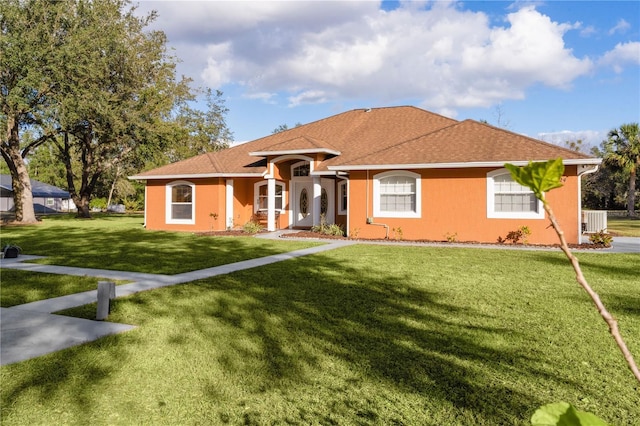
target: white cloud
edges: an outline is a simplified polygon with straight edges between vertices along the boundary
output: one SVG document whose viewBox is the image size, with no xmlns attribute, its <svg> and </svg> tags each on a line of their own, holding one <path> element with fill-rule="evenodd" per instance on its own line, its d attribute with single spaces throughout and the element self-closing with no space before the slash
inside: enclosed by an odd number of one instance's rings
<svg viewBox="0 0 640 426">
<path fill-rule="evenodd" d="M 595 27 L 593 26 L 588 26 L 586 27 L 581 29 L 580 32 L 580 36 L 585 37 L 589 37 L 597 33 L 597 31 Z"/>
<path fill-rule="evenodd" d="M 620 43 L 616 45 L 614 49 L 607 52 L 600 58 L 599 63 L 601 65 L 608 66 L 612 66 L 616 73 L 621 73 L 623 70 L 623 66 L 629 64 L 636 65 L 640 65 L 640 42 L 629 42 L 625 43 Z"/>
<path fill-rule="evenodd" d="M 589 72 L 593 65 L 588 58 L 578 58 L 565 45 L 563 37 L 566 32 L 580 27 L 579 23 L 557 23 L 529 4 L 508 14 L 503 25 L 492 25 L 485 13 L 462 10 L 457 2 L 402 2 L 396 10 L 380 11 L 378 2 L 365 1 L 305 2 L 144 2 L 144 8 L 158 8 L 160 16 L 156 25 L 167 33 L 171 42 L 193 46 L 185 50 L 195 57 L 183 57 L 186 69 L 200 69 L 192 76 L 200 76 L 208 86 L 223 89 L 229 82 L 243 87 L 247 96 L 284 91 L 291 105 L 354 99 L 371 99 L 386 103 L 408 98 L 417 100 L 425 107 L 454 116 L 458 108 L 490 106 L 509 99 L 522 99 L 529 88 L 537 84 L 557 88 L 568 88 L 576 78 Z"/>
<path fill-rule="evenodd" d="M 327 102 L 328 98 L 325 92 L 318 90 L 309 90 L 301 93 L 295 96 L 289 97 L 289 106 L 294 107 L 303 104 L 314 104 Z"/>
<path fill-rule="evenodd" d="M 616 25 L 609 30 L 609 35 L 612 35 L 618 33 L 625 33 L 629 28 L 630 30 L 631 26 L 628 22 L 623 19 L 619 19 L 619 20 Z"/>
</svg>

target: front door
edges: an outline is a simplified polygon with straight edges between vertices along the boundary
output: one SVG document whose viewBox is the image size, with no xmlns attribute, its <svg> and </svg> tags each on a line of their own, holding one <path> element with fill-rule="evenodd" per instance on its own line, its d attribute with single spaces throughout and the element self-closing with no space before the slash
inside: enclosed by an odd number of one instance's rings
<svg viewBox="0 0 640 426">
<path fill-rule="evenodd" d="M 311 181 L 293 181 L 293 227 L 312 227 L 314 222 L 313 219 L 313 185 Z"/>
</svg>

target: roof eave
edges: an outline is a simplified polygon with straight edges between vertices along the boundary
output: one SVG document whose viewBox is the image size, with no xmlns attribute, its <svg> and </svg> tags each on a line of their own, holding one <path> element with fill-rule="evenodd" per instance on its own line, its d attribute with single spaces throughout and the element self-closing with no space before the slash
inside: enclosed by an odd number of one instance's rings
<svg viewBox="0 0 640 426">
<path fill-rule="evenodd" d="M 506 162 L 518 166 L 524 166 L 528 164 L 530 160 L 514 160 L 512 161 L 498 161 L 476 162 L 429 163 L 401 164 L 380 164 L 358 165 L 339 165 L 326 167 L 331 171 L 347 171 L 370 170 L 408 169 L 432 169 L 455 168 L 472 168 L 495 167 L 503 167 Z M 585 159 L 567 159 L 563 160 L 563 165 L 598 165 L 602 163 L 602 158 L 587 158 Z M 546 161 L 544 160 L 534 160 L 537 161 Z"/>
<path fill-rule="evenodd" d="M 263 157 L 272 156 L 289 155 L 293 155 L 314 154 L 323 153 L 333 155 L 339 155 L 342 153 L 340 151 L 324 148 L 319 148 L 315 149 L 308 149 L 288 150 L 266 151 L 261 151 L 249 152 L 249 156 Z"/>
<path fill-rule="evenodd" d="M 264 176 L 264 171 L 259 173 L 214 173 L 192 174 L 180 174 L 158 175 L 149 175 L 151 176 L 139 175 L 129 176 L 128 179 L 131 180 L 155 180 L 178 179 L 187 179 L 210 178 L 219 177 L 232 178 L 239 177 L 237 178 L 248 177 L 260 177 Z"/>
</svg>

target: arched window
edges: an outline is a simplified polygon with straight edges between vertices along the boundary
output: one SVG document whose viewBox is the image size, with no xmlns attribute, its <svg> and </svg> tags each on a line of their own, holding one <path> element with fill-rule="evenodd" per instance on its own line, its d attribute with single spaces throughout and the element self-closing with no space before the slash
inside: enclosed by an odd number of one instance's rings
<svg viewBox="0 0 640 426">
<path fill-rule="evenodd" d="M 487 173 L 487 218 L 501 218 L 544 219 L 544 212 L 542 204 L 528 187 L 522 186 L 513 180 L 509 171 L 505 169 L 501 169 Z"/>
<path fill-rule="evenodd" d="M 166 223 L 171 224 L 195 224 L 195 186 L 193 183 L 184 181 L 177 181 L 168 184 L 166 187 L 166 198 L 167 202 L 166 211 Z"/>
<path fill-rule="evenodd" d="M 419 174 L 406 171 L 392 171 L 378 174 L 374 176 L 373 186 L 374 192 L 374 216 L 381 217 L 396 217 L 417 218 L 421 217 L 421 179 Z"/>
</svg>

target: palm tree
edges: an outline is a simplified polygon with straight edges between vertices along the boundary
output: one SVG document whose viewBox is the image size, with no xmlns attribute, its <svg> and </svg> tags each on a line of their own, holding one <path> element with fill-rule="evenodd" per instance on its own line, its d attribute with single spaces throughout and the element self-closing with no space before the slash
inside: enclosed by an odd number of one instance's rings
<svg viewBox="0 0 640 426">
<path fill-rule="evenodd" d="M 622 124 L 618 129 L 611 130 L 608 135 L 609 138 L 605 157 L 605 161 L 619 165 L 625 172 L 629 174 L 627 201 L 627 212 L 629 216 L 635 216 L 635 199 L 637 172 L 640 168 L 640 135 L 638 123 Z"/>
</svg>

